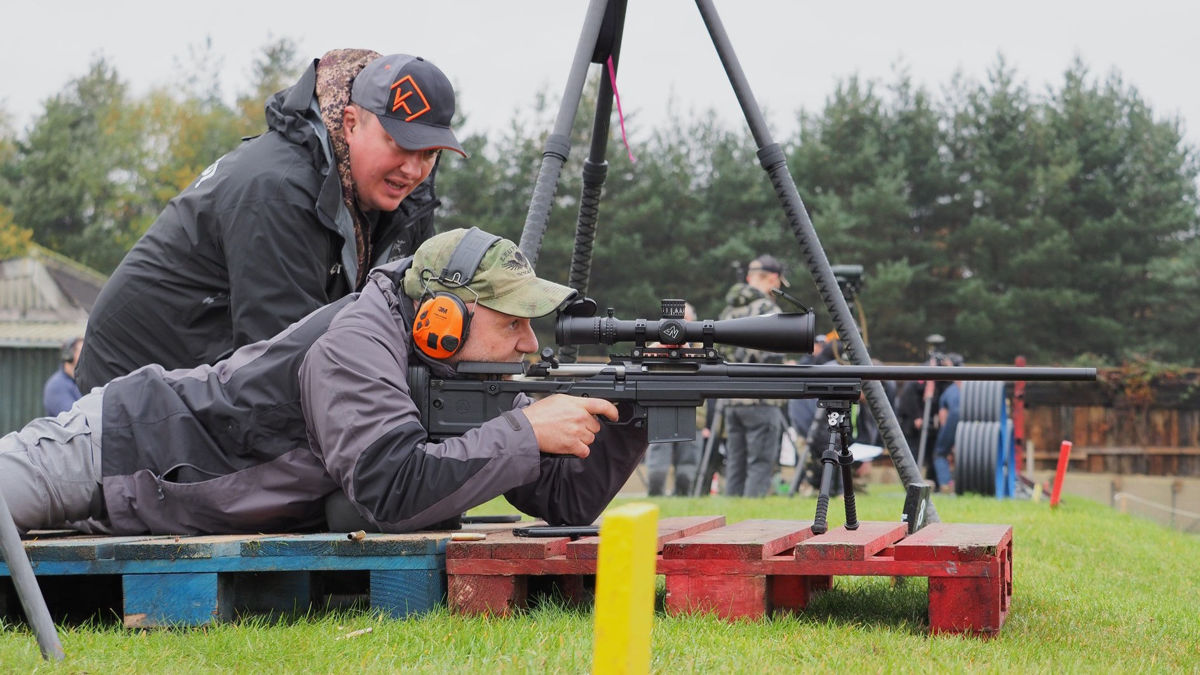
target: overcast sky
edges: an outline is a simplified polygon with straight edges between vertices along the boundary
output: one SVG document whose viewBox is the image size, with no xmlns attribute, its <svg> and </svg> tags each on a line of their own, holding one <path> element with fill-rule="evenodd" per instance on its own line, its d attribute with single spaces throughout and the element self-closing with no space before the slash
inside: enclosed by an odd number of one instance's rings
<svg viewBox="0 0 1200 675">
<path fill-rule="evenodd" d="M 141 2 L 106 0 L 99 2 L 23 2 L 6 4 L 1 49 L 0 103 L 20 131 L 40 112 L 43 102 L 85 71 L 94 56 L 104 55 L 136 92 L 189 77 L 175 65 L 187 58 L 189 48 L 211 38 L 214 52 L 222 56 L 224 93 L 229 98 L 246 86 L 251 62 L 271 38 L 292 37 L 307 58 L 341 46 L 420 54 L 439 65 L 455 81 L 471 132 L 502 127 L 542 89 L 560 97 L 588 4 L 583 0 L 392 0 L 253 2 Z M 938 91 L 957 69 L 980 80 L 1001 53 L 1035 92 L 1060 85 L 1062 74 L 1077 54 L 1100 77 L 1115 69 L 1149 101 L 1157 116 L 1182 118 L 1190 144 L 1200 145 L 1200 92 L 1191 73 L 1200 60 L 1200 3 L 1183 1 L 1009 0 L 1003 2 L 915 1 L 716 0 L 716 5 L 757 99 L 765 109 L 778 141 L 795 128 L 795 110 L 818 112 L 838 81 L 854 74 L 891 82 L 894 63 L 903 62 L 916 82 Z M 618 84 L 624 110 L 639 112 L 642 129 L 663 123 L 670 101 L 682 112 L 717 107 L 731 123 L 741 124 L 740 111 L 694 3 L 683 0 L 630 0 Z"/>
</svg>

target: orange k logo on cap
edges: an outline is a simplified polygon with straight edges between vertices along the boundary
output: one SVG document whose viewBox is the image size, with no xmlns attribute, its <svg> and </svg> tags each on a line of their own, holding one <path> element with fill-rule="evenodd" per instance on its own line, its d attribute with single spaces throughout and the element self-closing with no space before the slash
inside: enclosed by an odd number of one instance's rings
<svg viewBox="0 0 1200 675">
<path fill-rule="evenodd" d="M 391 84 L 391 88 L 394 92 L 391 108 L 392 113 L 402 108 L 407 113 L 406 122 L 411 121 L 429 112 L 431 107 L 426 97 L 410 74 Z"/>
</svg>

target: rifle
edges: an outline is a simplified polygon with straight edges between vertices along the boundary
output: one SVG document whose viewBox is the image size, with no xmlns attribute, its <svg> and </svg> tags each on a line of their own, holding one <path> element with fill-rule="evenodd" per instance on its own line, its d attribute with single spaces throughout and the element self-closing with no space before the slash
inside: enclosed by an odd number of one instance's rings
<svg viewBox="0 0 1200 675">
<path fill-rule="evenodd" d="M 823 401 L 859 401 L 864 380 L 1090 381 L 1096 378 L 1095 368 L 804 365 L 729 363 L 722 358 L 716 344 L 775 352 L 811 353 L 814 334 L 813 312 L 795 312 L 722 320 L 685 321 L 668 308 L 662 320 L 621 320 L 614 318 L 610 309 L 606 317 L 579 316 L 578 301 L 557 315 L 556 340 L 559 346 L 635 342 L 629 354 L 611 354 L 608 363 L 560 363 L 550 348 L 543 350 L 537 363 L 458 363 L 458 378 L 433 378 L 426 367 L 415 363 L 409 370 L 410 391 L 420 412 L 423 426 L 434 440 L 457 436 L 511 409 L 518 393 L 537 396 L 559 393 L 632 404 L 632 417 L 619 423 L 646 426 L 649 442 L 690 441 L 695 437 L 695 409 L 709 399 L 738 398 L 771 399 L 814 398 Z M 694 340 L 700 347 L 685 346 Z"/>
<path fill-rule="evenodd" d="M 617 320 L 610 308 L 605 317 L 595 317 L 595 302 L 583 298 L 560 311 L 556 320 L 556 341 L 559 346 L 635 342 L 629 354 L 611 354 L 608 363 L 560 363 L 551 348 L 545 348 L 536 363 L 458 363 L 456 378 L 433 377 L 428 368 L 418 363 L 409 367 L 409 388 L 425 429 L 434 440 L 458 436 L 513 408 L 517 394 L 537 396 L 559 393 L 629 404 L 630 416 L 615 423 L 646 428 L 648 442 L 691 441 L 695 436 L 695 409 L 709 399 L 745 398 L 762 399 L 816 398 L 827 413 L 831 441 L 822 456 L 824 467 L 814 532 L 824 531 L 833 465 L 841 465 L 849 530 L 857 527 L 850 469 L 848 410 L 862 395 L 864 380 L 1092 381 L 1096 378 L 1095 368 L 904 366 L 847 366 L 728 363 L 721 356 L 716 344 L 772 352 L 812 353 L 815 320 L 812 311 L 784 313 L 724 320 L 685 321 L 682 317 L 683 300 L 664 300 L 661 320 Z"/>
</svg>

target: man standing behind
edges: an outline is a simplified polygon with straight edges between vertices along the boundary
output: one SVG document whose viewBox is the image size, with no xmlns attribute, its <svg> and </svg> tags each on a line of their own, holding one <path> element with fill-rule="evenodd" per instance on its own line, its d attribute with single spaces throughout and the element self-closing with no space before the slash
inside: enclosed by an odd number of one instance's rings
<svg viewBox="0 0 1200 675">
<path fill-rule="evenodd" d="M 43 395 L 44 411 L 46 416 L 53 417 L 64 411 L 69 410 L 76 400 L 82 396 L 75 379 L 76 366 L 78 362 L 83 341 L 83 337 L 77 337 L 63 344 L 61 352 L 62 365 L 45 383 Z"/>
<path fill-rule="evenodd" d="M 727 446 L 726 471 L 726 496 L 762 497 L 768 494 L 780 451 L 783 429 L 783 418 L 780 401 L 765 399 L 731 399 L 725 405 Z M 781 311 L 771 296 L 771 291 L 787 285 L 782 264 L 773 256 L 763 254 L 749 264 L 745 283 L 732 286 L 726 297 L 727 305 L 719 319 L 728 319 L 777 313 Z M 729 360 L 746 363 L 784 363 L 782 354 L 738 347 L 733 352 Z"/>
<path fill-rule="evenodd" d="M 77 380 L 85 391 L 153 362 L 170 369 L 214 363 L 241 346 L 270 337 L 311 311 L 363 287 L 368 271 L 377 264 L 409 255 L 433 233 L 432 212 L 438 204 L 431 179 L 442 148 L 465 154 L 450 128 L 456 100 L 448 78 L 430 62 L 408 55 L 381 56 L 370 50 L 334 50 L 315 60 L 295 85 L 275 94 L 266 104 L 268 131 L 215 161 L 167 207 L 121 263 L 100 294 L 89 319 Z"/>
</svg>

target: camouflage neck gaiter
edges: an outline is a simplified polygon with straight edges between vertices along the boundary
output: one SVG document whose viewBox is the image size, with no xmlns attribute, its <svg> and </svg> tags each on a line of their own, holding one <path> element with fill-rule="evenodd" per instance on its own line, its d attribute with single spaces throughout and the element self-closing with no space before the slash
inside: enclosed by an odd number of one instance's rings
<svg viewBox="0 0 1200 675">
<path fill-rule="evenodd" d="M 381 56 L 377 51 L 359 49 L 338 49 L 326 53 L 319 59 L 316 72 L 316 94 L 322 117 L 328 131 L 341 184 L 343 199 L 354 223 L 356 252 L 358 261 L 358 277 L 355 281 L 355 288 L 361 287 L 369 271 L 371 255 L 370 246 L 371 237 L 370 222 L 359 208 L 350 169 L 349 152 L 343 132 L 343 110 L 349 104 L 353 80 L 366 64 Z"/>
</svg>

